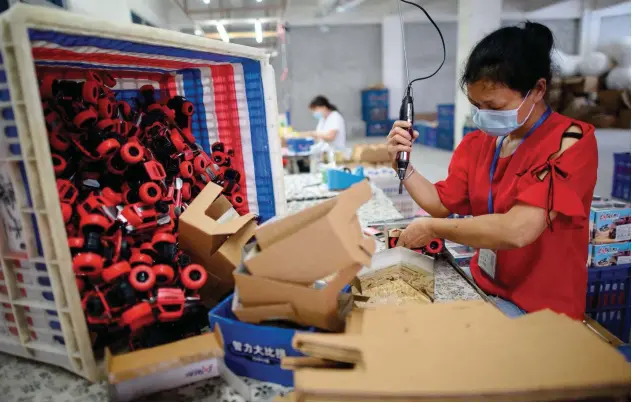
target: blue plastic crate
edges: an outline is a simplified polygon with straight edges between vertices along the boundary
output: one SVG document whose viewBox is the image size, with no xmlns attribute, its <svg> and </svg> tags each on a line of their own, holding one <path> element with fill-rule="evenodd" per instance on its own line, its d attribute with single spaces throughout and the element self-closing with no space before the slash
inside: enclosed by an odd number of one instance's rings
<svg viewBox="0 0 632 403">
<path fill-rule="evenodd" d="M 388 109 L 389 105 L 389 93 L 387 89 L 372 89 L 368 90 L 363 90 L 361 95 L 362 99 L 362 108 L 384 108 Z"/>
<path fill-rule="evenodd" d="M 453 150 L 454 142 L 453 130 L 439 127 L 437 131 L 437 148 L 446 150 L 451 151 Z"/>
<path fill-rule="evenodd" d="M 419 133 L 419 137 L 417 138 L 416 142 L 422 144 L 427 145 L 427 139 L 432 139 L 436 144 L 437 131 L 437 127 L 429 122 L 424 121 L 420 121 L 414 125 L 414 129 Z"/>
<path fill-rule="evenodd" d="M 454 126 L 454 104 L 442 104 L 437 106 L 437 117 L 439 128 L 444 128 L 448 130 L 453 130 Z"/>
<path fill-rule="evenodd" d="M 241 322 L 232 312 L 233 294 L 212 309 L 209 313 L 209 320 L 211 328 L 219 324 L 224 340 L 224 357 L 227 367 L 237 375 L 251 378 L 262 381 L 275 383 L 287 386 L 293 386 L 293 371 L 281 369 L 280 364 L 282 356 L 304 356 L 292 347 L 292 339 L 297 331 L 313 332 L 316 328 L 284 328 L 261 325 L 257 325 Z"/>
<path fill-rule="evenodd" d="M 362 108 L 362 119 L 365 121 L 381 121 L 388 120 L 388 114 L 389 110 L 388 106 L 370 107 L 366 106 Z"/>
<path fill-rule="evenodd" d="M 311 148 L 314 144 L 314 140 L 310 138 L 287 138 L 287 144 L 288 150 L 292 152 L 309 152 Z"/>
<path fill-rule="evenodd" d="M 630 200 L 631 196 L 630 188 L 631 174 L 631 153 L 614 153 L 614 169 L 613 174 L 612 197 L 625 200 Z"/>
<path fill-rule="evenodd" d="M 389 120 L 382 121 L 370 121 L 366 122 L 366 137 L 381 136 L 387 136 L 391 129 L 393 124 L 393 122 Z"/>
<path fill-rule="evenodd" d="M 604 309 L 624 308 L 630 306 L 630 264 L 605 267 L 593 267 L 588 269 L 588 277 L 586 303 L 586 308 L 587 312 Z"/>
</svg>

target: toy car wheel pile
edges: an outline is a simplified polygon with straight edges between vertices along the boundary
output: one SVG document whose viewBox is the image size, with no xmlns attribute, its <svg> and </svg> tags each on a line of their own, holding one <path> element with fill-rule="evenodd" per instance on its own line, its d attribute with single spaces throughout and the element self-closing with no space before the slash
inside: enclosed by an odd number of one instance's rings
<svg viewBox="0 0 632 403">
<path fill-rule="evenodd" d="M 88 325 L 91 331 L 104 335 L 125 331 L 131 333 L 130 347 L 135 348 L 159 344 L 200 332 L 203 322 L 190 319 L 200 317 L 198 290 L 207 282 L 207 274 L 202 266 L 191 263 L 191 259 L 178 248 L 178 218 L 209 181 L 222 186 L 225 194 L 239 212 L 243 212 L 245 202 L 239 184 L 242 173 L 230 167 L 233 152 L 220 143 L 213 143 L 210 156 L 196 143 L 191 130 L 194 105 L 181 96 L 158 101 L 151 85 L 141 87 L 133 105 L 117 98 L 115 91 L 116 79 L 107 72 L 87 71 L 84 81 L 63 80 L 48 73 L 38 78 L 63 218 L 65 222 L 74 271 Z M 155 338 L 156 329 L 172 323 L 180 331 L 162 332 L 163 341 Z"/>
</svg>

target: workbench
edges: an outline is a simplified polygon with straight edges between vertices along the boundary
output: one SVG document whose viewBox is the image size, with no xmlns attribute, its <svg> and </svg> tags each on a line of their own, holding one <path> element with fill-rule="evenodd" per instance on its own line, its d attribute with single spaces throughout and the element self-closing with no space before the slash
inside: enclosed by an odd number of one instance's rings
<svg viewBox="0 0 632 403">
<path fill-rule="evenodd" d="M 39 400 L 74 401 L 108 401 L 107 384 L 103 382 L 93 384 L 86 380 L 59 368 L 0 353 L 0 396 L 9 401 Z M 328 191 L 319 174 L 286 175 L 285 182 L 285 190 L 289 215 L 322 201 L 336 196 L 339 192 Z M 146 400 L 179 401 L 244 401 L 241 397 L 220 378 L 214 378 L 152 396 L 147 396 Z M 435 302 L 481 299 L 474 289 L 446 260 L 438 259 L 435 263 Z M 371 222 L 397 220 L 403 218 L 380 189 L 373 187 L 373 198 L 358 210 L 358 216 L 363 226 Z M 263 401 L 270 400 L 276 395 L 287 393 L 290 389 L 278 385 L 245 379 L 255 390 L 255 399 Z M 378 243 L 378 250 L 384 247 L 383 243 Z"/>
</svg>

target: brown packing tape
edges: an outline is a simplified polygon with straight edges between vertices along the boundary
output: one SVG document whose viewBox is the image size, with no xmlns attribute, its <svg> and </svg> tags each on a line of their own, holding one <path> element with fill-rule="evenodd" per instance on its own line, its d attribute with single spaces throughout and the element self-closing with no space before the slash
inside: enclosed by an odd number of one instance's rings
<svg viewBox="0 0 632 403">
<path fill-rule="evenodd" d="M 351 297 L 341 305 L 339 297 L 340 292 L 350 280 L 354 278 L 361 268 L 358 264 L 339 271 L 321 290 L 308 286 L 260 277 L 248 274 L 244 267 L 240 267 L 233 273 L 238 291 L 240 308 L 232 310 L 240 320 L 252 323 L 259 323 L 266 320 L 276 319 L 279 314 L 279 307 L 289 303 L 296 316 L 292 321 L 305 326 L 313 326 L 332 331 L 341 331 L 344 327 L 344 315 L 342 311 L 350 308 Z M 285 310 L 286 314 L 291 310 Z"/>
<path fill-rule="evenodd" d="M 485 302 L 453 304 L 412 305 L 400 307 L 383 307 L 362 311 L 361 333 L 329 335 L 297 334 L 292 344 L 302 351 L 316 351 L 322 359 L 337 355 L 351 357 L 350 352 L 359 351 L 362 364 L 349 371 L 301 368 L 295 371 L 295 390 L 303 398 L 329 398 L 373 400 L 454 400 L 463 398 L 476 400 L 557 399 L 603 397 L 630 392 L 630 366 L 621 355 L 578 322 L 550 311 L 541 311 L 516 319 L 509 319 Z M 419 365 L 425 362 L 434 365 Z M 355 310 L 349 320 L 357 314 Z"/>
<path fill-rule="evenodd" d="M 308 285 L 328 276 L 343 268 L 358 264 L 369 265 L 375 246 L 374 240 L 363 236 L 355 211 L 372 197 L 371 188 L 367 181 L 362 181 L 343 192 L 337 197 L 296 214 L 262 226 L 257 229 L 256 236 L 260 252 L 246 259 L 245 264 L 251 274 L 257 276 Z"/>
<path fill-rule="evenodd" d="M 106 348 L 106 367 L 108 375 L 108 383 L 114 384 L 159 372 L 165 371 L 214 357 L 223 357 L 223 338 L 220 330 L 217 326 L 213 332 L 181 340 L 160 346 L 118 355 L 112 355 L 110 351 Z"/>
</svg>

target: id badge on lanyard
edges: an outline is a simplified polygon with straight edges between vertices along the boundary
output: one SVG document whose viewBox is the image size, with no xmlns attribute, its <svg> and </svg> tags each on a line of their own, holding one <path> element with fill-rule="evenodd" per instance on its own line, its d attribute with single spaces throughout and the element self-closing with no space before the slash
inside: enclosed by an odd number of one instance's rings
<svg viewBox="0 0 632 403">
<path fill-rule="evenodd" d="M 482 249 L 479 251 L 478 264 L 479 266 L 490 278 L 495 279 L 497 259 L 497 255 L 495 251 L 488 249 Z M 497 166 L 503 142 L 507 136 L 505 136 L 498 142 L 490 169 L 489 175 L 490 181 L 490 188 L 488 198 L 488 210 L 489 214 L 493 214 L 494 212 L 492 186 L 494 176 Z M 524 136 L 519 146 L 551 115 L 551 109 L 549 106 L 546 111 L 528 132 Z"/>
</svg>

